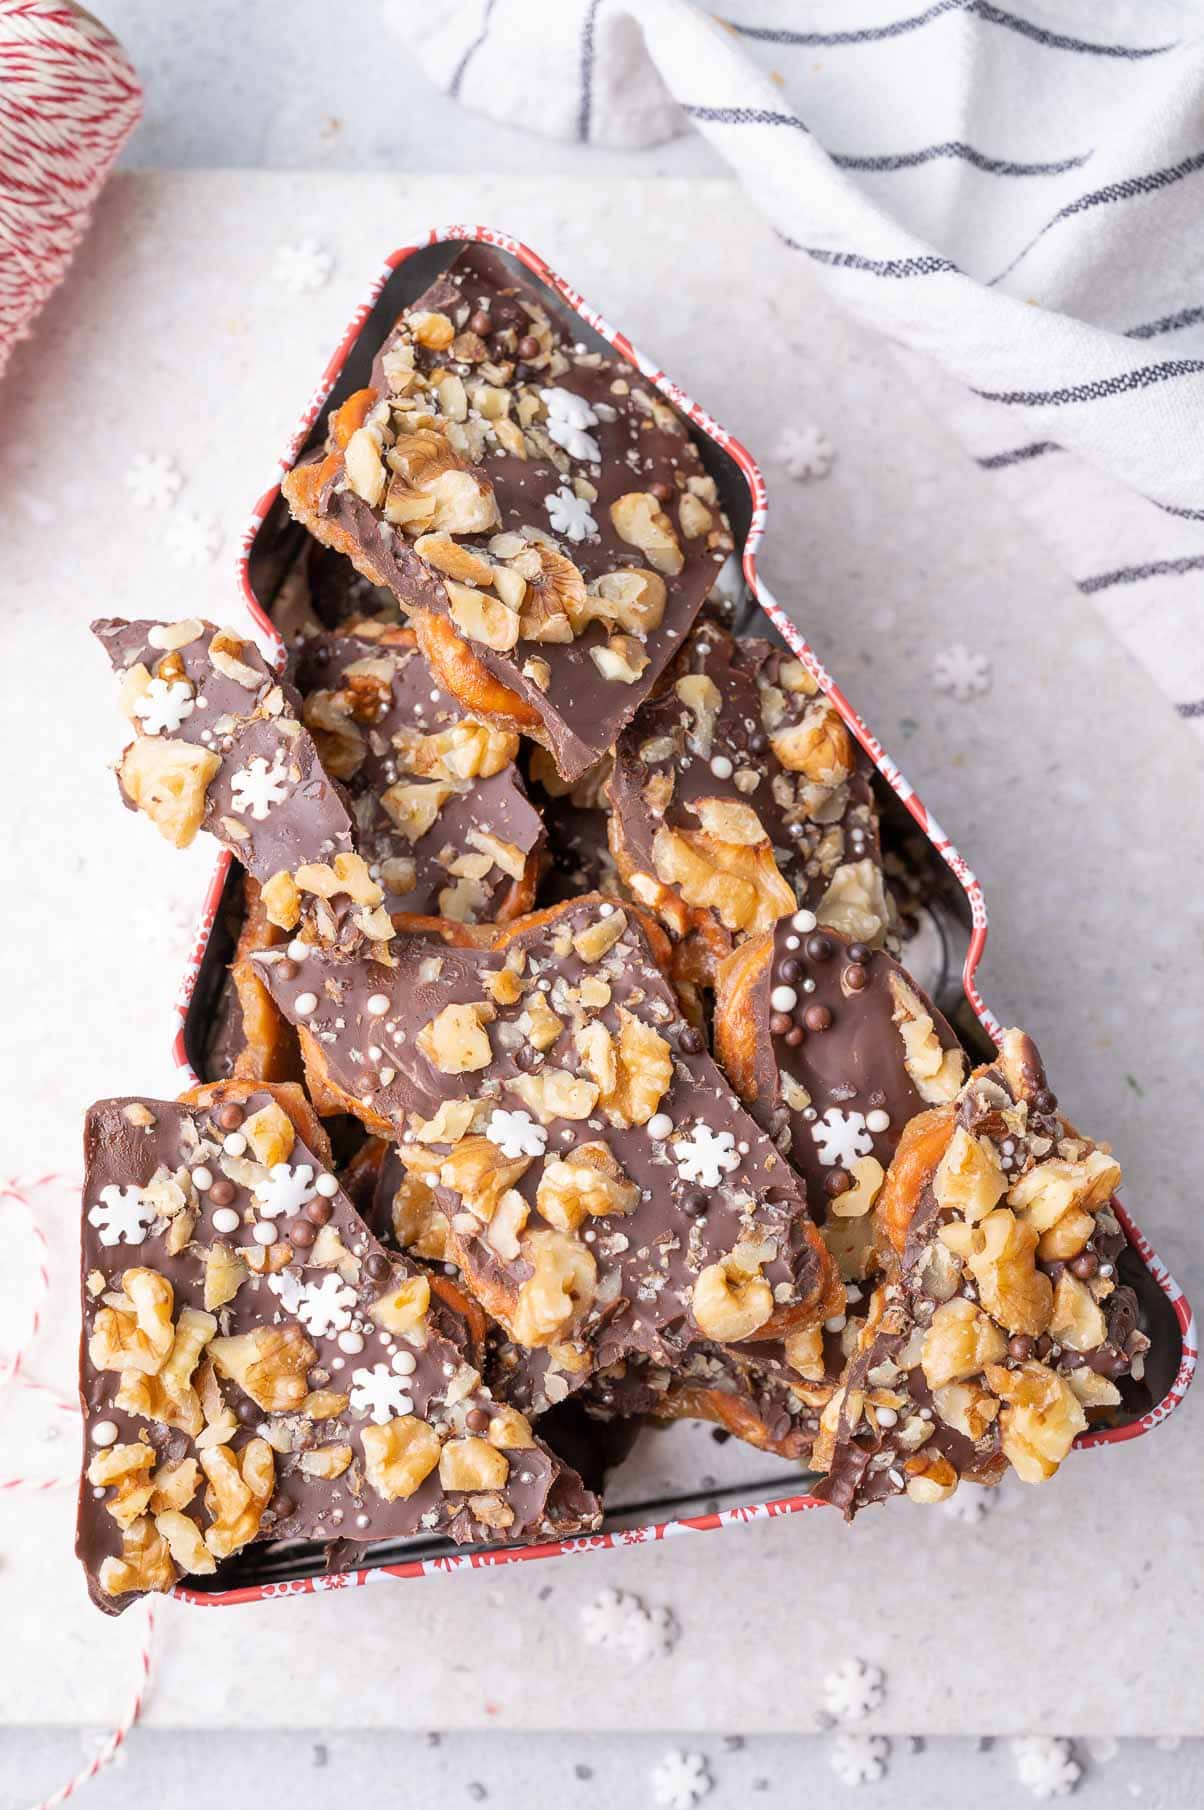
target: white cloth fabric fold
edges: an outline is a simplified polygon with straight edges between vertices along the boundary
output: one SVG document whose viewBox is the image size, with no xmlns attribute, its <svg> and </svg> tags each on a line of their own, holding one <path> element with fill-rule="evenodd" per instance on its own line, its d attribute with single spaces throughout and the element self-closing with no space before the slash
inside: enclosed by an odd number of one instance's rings
<svg viewBox="0 0 1204 1810">
<path fill-rule="evenodd" d="M 1198 630 L 1204 568 L 1204 18 L 1196 5 L 1165 0 L 1007 0 L 814 0 L 727 0 L 724 22 L 685 0 L 458 0 L 418 28 L 417 55 L 428 76 L 466 105 L 551 136 L 610 146 L 643 147 L 694 127 L 711 139 L 785 241 L 820 270 L 841 303 L 896 342 L 942 367 L 959 384 L 931 386 L 977 460 L 1049 537 L 1073 576 L 1189 720 L 1204 734 L 1204 641 Z"/>
</svg>

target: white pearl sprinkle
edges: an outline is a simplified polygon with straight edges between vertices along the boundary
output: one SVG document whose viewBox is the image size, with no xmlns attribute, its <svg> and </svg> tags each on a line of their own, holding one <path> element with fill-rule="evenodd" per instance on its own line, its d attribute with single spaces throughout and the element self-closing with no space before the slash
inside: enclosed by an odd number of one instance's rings
<svg viewBox="0 0 1204 1810">
<path fill-rule="evenodd" d="M 340 1350 L 349 1355 L 359 1354 L 364 1349 L 364 1339 L 360 1333 L 350 1330 L 345 1330 L 338 1335 L 338 1345 Z"/>
<path fill-rule="evenodd" d="M 224 1207 L 216 1210 L 213 1215 L 213 1227 L 219 1233 L 228 1234 L 238 1230 L 240 1219 L 238 1214 L 232 1207 Z"/>
<path fill-rule="evenodd" d="M 808 932 L 816 929 L 817 921 L 815 913 L 805 909 L 799 911 L 792 917 L 791 922 L 796 929 L 803 932 Z"/>
<path fill-rule="evenodd" d="M 899 1419 L 896 1411 L 888 1408 L 875 1408 L 875 1413 L 880 1426 L 888 1428 L 894 1427 Z"/>
<path fill-rule="evenodd" d="M 648 1120 L 646 1129 L 649 1137 L 660 1142 L 668 1138 L 674 1129 L 674 1122 L 668 1113 L 657 1112 Z"/>
<path fill-rule="evenodd" d="M 119 1428 L 114 1421 L 106 1419 L 96 1422 L 91 1430 L 91 1439 L 94 1444 L 101 1447 L 107 1447 L 113 1445 L 119 1437 Z"/>
<path fill-rule="evenodd" d="M 191 1172 L 193 1185 L 200 1192 L 206 1192 L 212 1187 L 214 1179 L 212 1172 L 206 1167 L 200 1166 Z"/>
<path fill-rule="evenodd" d="M 832 1333 L 838 1333 L 845 1328 L 847 1321 L 847 1316 L 842 1313 L 832 1317 L 825 1321 L 825 1330 Z"/>
<path fill-rule="evenodd" d="M 395 1353 L 391 1360 L 391 1367 L 398 1375 L 412 1375 L 416 1368 L 416 1360 L 412 1353 L 405 1351 L 400 1351 Z"/>
<path fill-rule="evenodd" d="M 324 1173 L 319 1175 L 314 1184 L 317 1194 L 325 1198 L 331 1198 L 338 1192 L 338 1183 L 334 1176 Z"/>
<path fill-rule="evenodd" d="M 268 1246 L 276 1242 L 278 1234 L 276 1226 L 271 1221 L 260 1221 L 254 1226 L 253 1235 L 256 1242 L 262 1245 Z"/>
<path fill-rule="evenodd" d="M 797 950 L 801 945 L 800 938 L 795 935 L 790 935 L 785 938 L 785 947 L 789 950 Z"/>
<path fill-rule="evenodd" d="M 384 994 L 379 993 L 371 995 L 366 1003 L 366 1010 L 370 1015 L 378 1017 L 385 1015 L 388 1011 L 390 1002 L 388 996 Z"/>
<path fill-rule="evenodd" d="M 318 1002 L 316 994 L 312 992 L 306 992 L 299 995 L 294 1002 L 294 1010 L 298 1016 L 308 1016 L 316 1009 Z"/>
<path fill-rule="evenodd" d="M 882 1133 L 889 1129 L 891 1121 L 889 1116 L 883 1109 L 875 1109 L 866 1114 L 865 1120 L 866 1128 L 872 1133 Z"/>
<path fill-rule="evenodd" d="M 235 1157 L 242 1156 L 247 1150 L 247 1140 L 243 1133 L 235 1131 L 226 1135 L 223 1141 L 223 1149 L 226 1154 Z"/>
<path fill-rule="evenodd" d="M 798 1004 L 798 996 L 796 991 L 793 987 L 786 985 L 779 985 L 771 991 L 770 1002 L 771 1008 L 776 1012 L 788 1013 Z"/>
<path fill-rule="evenodd" d="M 301 961 L 306 960 L 310 952 L 310 945 L 296 938 L 288 944 L 287 951 L 288 957 L 294 961 Z"/>
<path fill-rule="evenodd" d="M 733 773 L 733 763 L 729 758 L 723 755 L 715 755 L 710 762 L 710 770 L 715 777 L 722 780 L 730 778 Z"/>
</svg>

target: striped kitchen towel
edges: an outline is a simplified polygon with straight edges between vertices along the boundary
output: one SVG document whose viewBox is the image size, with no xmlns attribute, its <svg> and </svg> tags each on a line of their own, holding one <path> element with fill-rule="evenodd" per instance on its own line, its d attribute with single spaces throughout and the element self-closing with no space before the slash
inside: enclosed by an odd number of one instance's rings
<svg viewBox="0 0 1204 1810">
<path fill-rule="evenodd" d="M 459 0 L 432 8 L 415 49 L 429 77 L 466 105 L 553 136 L 609 146 L 644 147 L 694 127 L 727 159 L 787 245 L 816 266 L 841 302 L 904 349 L 943 368 L 951 416 L 980 466 L 1036 522 L 1073 577 L 1202 737 L 1204 720 L 1204 255 L 1204 8 L 1170 0 L 930 0 L 725 0 L 723 20 L 684 0 Z"/>
</svg>

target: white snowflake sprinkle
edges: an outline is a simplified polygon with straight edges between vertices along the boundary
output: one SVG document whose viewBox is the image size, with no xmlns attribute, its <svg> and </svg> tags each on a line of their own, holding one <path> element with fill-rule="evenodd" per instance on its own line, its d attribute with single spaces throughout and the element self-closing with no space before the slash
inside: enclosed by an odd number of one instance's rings
<svg viewBox="0 0 1204 1810">
<path fill-rule="evenodd" d="M 840 1720 L 860 1720 L 882 1705 L 884 1694 L 884 1675 L 881 1668 L 852 1657 L 826 1676 L 823 1687 L 826 1709 Z"/>
<path fill-rule="evenodd" d="M 285 1312 L 292 1315 L 296 1314 L 303 1298 L 306 1286 L 297 1271 L 288 1268 L 268 1277 L 268 1287 L 280 1300 Z"/>
<path fill-rule="evenodd" d="M 1082 1768 L 1074 1757 L 1070 1741 L 1061 1737 L 1031 1736 L 1012 1739 L 1011 1746 L 1020 1781 L 1039 1799 L 1069 1796 L 1073 1792 L 1082 1775 Z"/>
<path fill-rule="evenodd" d="M 220 549 L 223 536 L 220 528 L 212 517 L 193 511 L 185 511 L 175 515 L 166 530 L 164 538 L 168 550 L 180 565 L 200 567 L 212 562 Z"/>
<path fill-rule="evenodd" d="M 369 1368 L 359 1368 L 351 1374 L 350 1407 L 354 1413 L 368 1416 L 376 1425 L 384 1425 L 393 1418 L 410 1414 L 413 1408 L 413 1401 L 407 1390 L 407 1379 L 380 1362 Z"/>
<path fill-rule="evenodd" d="M 819 1160 L 826 1166 L 843 1165 L 846 1169 L 872 1149 L 872 1137 L 868 1130 L 864 1116 L 856 1111 L 845 1113 L 841 1108 L 831 1107 L 810 1126 L 811 1134 L 818 1147 Z"/>
<path fill-rule="evenodd" d="M 195 929 L 195 910 L 179 902 L 158 900 L 154 905 L 143 904 L 135 908 L 131 921 L 134 944 L 140 953 L 149 950 L 178 959 L 187 954 L 193 941 Z"/>
<path fill-rule="evenodd" d="M 957 701 L 965 702 L 988 691 L 991 683 L 991 667 L 986 656 L 972 652 L 962 644 L 958 643 L 936 654 L 932 669 L 932 682 L 937 689 L 952 696 Z"/>
<path fill-rule="evenodd" d="M 651 1779 L 655 1803 L 667 1810 L 691 1810 L 714 1788 L 704 1755 L 674 1749 L 652 1770 Z"/>
<path fill-rule="evenodd" d="M 724 1173 L 730 1173 L 739 1168 L 741 1159 L 736 1149 L 734 1135 L 728 1131 L 714 1132 L 705 1122 L 699 1122 L 689 1136 L 678 1140 L 671 1148 L 680 1179 L 710 1188 L 720 1186 Z"/>
<path fill-rule="evenodd" d="M 140 453 L 135 456 L 124 474 L 123 483 L 136 507 L 147 510 L 171 508 L 183 484 L 183 477 L 173 460 L 167 455 Z"/>
<path fill-rule="evenodd" d="M 633 1663 L 641 1663 L 652 1658 L 667 1655 L 676 1643 L 680 1631 L 672 1611 L 665 1606 L 648 1610 L 637 1595 L 608 1586 L 583 1607 L 581 1616 L 584 1638 L 588 1644 L 620 1652 Z"/>
<path fill-rule="evenodd" d="M 356 1291 L 336 1274 L 330 1272 L 318 1281 L 304 1284 L 294 1311 L 309 1333 L 317 1338 L 346 1331 L 351 1325 L 357 1300 Z"/>
<path fill-rule="evenodd" d="M 544 504 L 548 512 L 553 532 L 564 535 L 575 543 L 583 541 L 589 536 L 597 532 L 597 524 L 586 501 L 578 497 L 568 487 L 562 486 L 558 491 L 545 495 Z"/>
<path fill-rule="evenodd" d="M 494 1109 L 485 1130 L 485 1136 L 498 1147 L 502 1155 L 510 1159 L 542 1156 L 546 1148 L 548 1134 L 545 1128 L 534 1123 L 528 1112 Z"/>
<path fill-rule="evenodd" d="M 88 1214 L 88 1222 L 98 1230 L 102 1246 L 110 1247 L 122 1242 L 133 1245 L 142 1243 L 149 1228 L 156 1217 L 156 1210 L 144 1202 L 141 1191 L 135 1187 L 120 1187 L 112 1183 L 101 1190 L 99 1203 L 92 1206 Z"/>
<path fill-rule="evenodd" d="M 993 1493 L 971 1484 L 961 1483 L 953 1495 L 940 1504 L 941 1511 L 949 1518 L 970 1525 L 976 1525 L 985 1517 L 992 1505 Z"/>
<path fill-rule="evenodd" d="M 151 679 L 146 689 L 133 705 L 133 713 L 138 719 L 143 733 L 152 736 L 165 732 L 173 735 L 196 708 L 191 686 L 187 681 L 177 680 L 167 681 L 156 677 Z"/>
<path fill-rule="evenodd" d="M 247 765 L 232 775 L 232 808 L 239 815 L 249 815 L 256 821 L 264 821 L 273 807 L 287 798 L 289 787 L 282 753 L 278 748 L 269 767 L 267 760 L 261 756 L 254 757 Z"/>
<path fill-rule="evenodd" d="M 304 1164 L 294 1167 L 282 1162 L 271 1167 L 267 1176 L 254 1184 L 255 1199 L 261 1215 L 273 1219 L 285 1215 L 295 1215 L 316 1195 L 313 1166 Z"/>
<path fill-rule="evenodd" d="M 792 479 L 802 481 L 826 476 L 830 470 L 834 459 L 834 450 L 831 443 L 821 429 L 812 423 L 787 428 L 779 439 L 774 456 Z"/>
<path fill-rule="evenodd" d="M 597 424 L 599 418 L 584 397 L 561 387 L 542 388 L 540 394 L 548 413 L 546 425 L 549 437 L 566 451 L 570 457 L 585 461 L 598 462 L 602 455 L 595 439 L 584 430 Z"/>
<path fill-rule="evenodd" d="M 829 1753 L 829 1761 L 832 1769 L 844 1784 L 854 1785 L 877 1782 L 886 1774 L 889 1751 L 889 1744 L 885 1737 L 843 1732 L 834 1737 Z"/>
<path fill-rule="evenodd" d="M 333 257 L 315 237 L 307 237 L 298 241 L 279 246 L 273 265 L 273 278 L 277 284 L 292 294 L 313 293 L 325 286 L 329 280 L 334 267 Z"/>
</svg>

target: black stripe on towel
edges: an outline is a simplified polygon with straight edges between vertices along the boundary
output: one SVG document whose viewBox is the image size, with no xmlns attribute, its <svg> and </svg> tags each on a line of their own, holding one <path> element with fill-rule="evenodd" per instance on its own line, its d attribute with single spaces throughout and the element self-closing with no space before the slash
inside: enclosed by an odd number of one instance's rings
<svg viewBox="0 0 1204 1810">
<path fill-rule="evenodd" d="M 1137 339 L 1148 339 L 1195 325 L 1204 320 L 1204 307 L 1191 307 L 1153 321 L 1136 326 L 1126 331 L 1126 337 Z"/>
<path fill-rule="evenodd" d="M 1200 151 L 1171 166 L 1108 184 L 1077 198 L 1057 211 L 999 274 L 991 280 L 991 286 L 1000 283 L 1054 226 L 1064 220 L 1103 205 L 1107 205 L 1160 191 L 1204 169 L 1204 151 Z"/>
<path fill-rule="evenodd" d="M 858 45 L 895 38 L 911 32 L 952 11 L 964 11 L 974 0 L 939 0 L 936 4 L 920 14 L 889 22 L 880 26 L 833 32 L 807 32 L 769 27 L 752 26 L 724 20 L 725 25 L 735 34 L 755 41 L 793 47 L 814 48 L 831 48 L 847 45 Z"/>
<path fill-rule="evenodd" d="M 454 72 L 448 91 L 453 98 L 458 98 L 468 65 L 486 40 L 496 0 L 487 0 L 479 34 L 466 48 L 462 57 Z"/>
<path fill-rule="evenodd" d="M 1090 152 L 1058 161 L 1030 163 L 990 157 L 961 141 L 950 141 L 911 152 L 877 156 L 858 156 L 830 153 L 832 163 L 842 169 L 877 173 L 913 168 L 944 158 L 958 158 L 987 173 L 1020 177 L 1057 175 L 1083 166 L 1094 153 Z"/>
<path fill-rule="evenodd" d="M 1138 60 L 1164 54 L 1179 47 L 1178 40 L 1155 46 L 1133 46 L 1086 41 L 1051 31 L 1017 15 L 1009 13 L 986 0 L 972 0 L 971 11 L 986 22 L 1009 29 L 1042 46 L 1076 53 L 1131 60 Z"/>
<path fill-rule="evenodd" d="M 1204 360 L 1189 359 L 1168 361 L 1111 377 L 1063 388 L 1044 391 L 992 392 L 978 389 L 971 391 L 984 399 L 1008 405 L 1037 406 L 1050 406 L 1104 399 L 1112 396 L 1146 388 L 1181 376 L 1192 375 L 1204 371 Z"/>
<path fill-rule="evenodd" d="M 1061 446 L 1056 442 L 1042 441 L 1018 447 L 991 455 L 977 458 L 975 462 L 984 470 L 993 470 L 1002 469 L 1040 457 L 1047 453 L 1061 451 Z"/>
<path fill-rule="evenodd" d="M 1204 568 L 1204 554 L 1200 554 L 1124 567 L 1080 581 L 1078 587 L 1084 594 L 1092 594 L 1121 585 L 1133 584 L 1154 577 L 1178 575 Z"/>
</svg>

